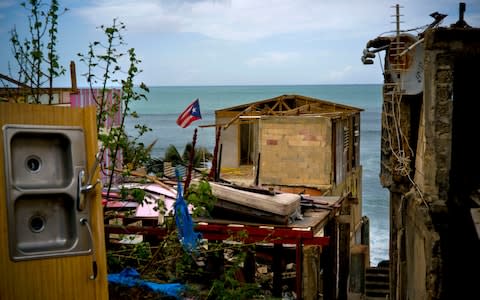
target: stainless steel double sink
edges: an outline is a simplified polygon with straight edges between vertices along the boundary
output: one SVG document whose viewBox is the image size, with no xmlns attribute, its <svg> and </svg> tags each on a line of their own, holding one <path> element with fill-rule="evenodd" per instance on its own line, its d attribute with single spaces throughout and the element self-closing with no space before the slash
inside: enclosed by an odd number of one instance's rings
<svg viewBox="0 0 480 300">
<path fill-rule="evenodd" d="M 87 229 L 83 222 L 89 218 L 89 205 L 79 205 L 83 197 L 81 189 L 83 182 L 83 175 L 87 166 L 86 157 L 85 139 L 83 129 L 79 127 L 26 125 L 7 124 L 3 126 L 7 209 L 8 225 L 8 237 L 10 258 L 15 261 L 63 256 L 88 254 L 92 252 L 91 238 Z"/>
</svg>

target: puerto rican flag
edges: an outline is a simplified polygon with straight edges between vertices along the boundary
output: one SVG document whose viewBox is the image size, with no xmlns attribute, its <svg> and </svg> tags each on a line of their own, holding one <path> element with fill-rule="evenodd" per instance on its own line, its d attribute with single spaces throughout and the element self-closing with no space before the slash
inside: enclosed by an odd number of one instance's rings
<svg viewBox="0 0 480 300">
<path fill-rule="evenodd" d="M 201 115 L 199 103 L 199 99 L 197 99 L 191 103 L 178 117 L 176 122 L 180 127 L 185 128 L 187 127 L 194 121 L 201 119 Z"/>
</svg>

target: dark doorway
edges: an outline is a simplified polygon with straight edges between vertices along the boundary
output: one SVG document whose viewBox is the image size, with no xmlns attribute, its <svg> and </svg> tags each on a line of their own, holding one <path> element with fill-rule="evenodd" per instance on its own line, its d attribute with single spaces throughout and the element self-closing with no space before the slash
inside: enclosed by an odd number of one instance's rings
<svg viewBox="0 0 480 300">
<path fill-rule="evenodd" d="M 251 122 L 247 122 L 243 123 L 240 123 L 240 165 L 250 165 L 254 163 L 255 151 L 255 129 L 254 131 L 255 125 Z"/>
</svg>

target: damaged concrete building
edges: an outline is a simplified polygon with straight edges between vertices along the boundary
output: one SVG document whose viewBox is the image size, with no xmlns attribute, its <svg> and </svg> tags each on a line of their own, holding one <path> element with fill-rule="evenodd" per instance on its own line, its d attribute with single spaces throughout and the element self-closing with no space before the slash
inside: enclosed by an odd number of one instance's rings
<svg viewBox="0 0 480 300">
<path fill-rule="evenodd" d="M 303 219 L 287 224 L 289 228 L 311 231 L 315 236 L 329 238 L 329 243 L 320 248 L 299 243 L 303 265 L 298 272 L 297 278 L 302 277 L 302 281 L 297 284 L 298 296 L 306 299 L 340 299 L 347 299 L 348 295 L 365 295 L 365 270 L 369 265 L 368 219 L 362 215 L 362 166 L 360 162 L 360 114 L 363 109 L 300 95 L 281 95 L 276 97 L 214 111 L 218 137 L 217 144 L 221 146 L 219 161 L 220 177 L 232 180 L 250 178 L 247 184 L 280 192 L 302 195 L 302 209 Z M 247 170 L 233 179 L 228 173 L 229 169 L 237 171 Z M 308 201 L 315 204 L 309 207 Z"/>
<path fill-rule="evenodd" d="M 476 148 L 475 133 L 479 126 L 476 122 L 480 108 L 478 93 L 479 77 L 475 74 L 480 68 L 480 29 L 471 27 L 464 19 L 465 3 L 460 3 L 458 22 L 444 27 L 439 26 L 443 14 L 431 14 L 436 20 L 417 36 L 412 36 L 399 29 L 399 8 L 397 4 L 397 32 L 394 36 L 378 38 L 370 41 L 362 59 L 365 64 L 371 64 L 376 52 L 386 49 L 384 74 L 380 181 L 390 192 L 390 299 L 469 299 L 478 298 L 478 271 L 480 267 L 480 244 L 479 240 L 480 218 L 480 157 Z"/>
</svg>

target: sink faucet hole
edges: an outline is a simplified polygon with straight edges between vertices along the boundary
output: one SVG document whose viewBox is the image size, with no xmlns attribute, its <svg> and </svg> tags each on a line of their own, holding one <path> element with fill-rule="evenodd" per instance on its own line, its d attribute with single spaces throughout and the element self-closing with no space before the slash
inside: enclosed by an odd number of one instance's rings
<svg viewBox="0 0 480 300">
<path fill-rule="evenodd" d="M 41 166 L 41 161 L 39 157 L 35 156 L 29 156 L 26 161 L 26 166 L 29 171 L 33 173 L 37 172 L 40 170 Z"/>
<path fill-rule="evenodd" d="M 30 218 L 30 228 L 32 232 L 37 233 L 38 233 L 44 230 L 45 228 L 45 220 L 43 216 L 42 216 L 37 215 Z"/>
</svg>

